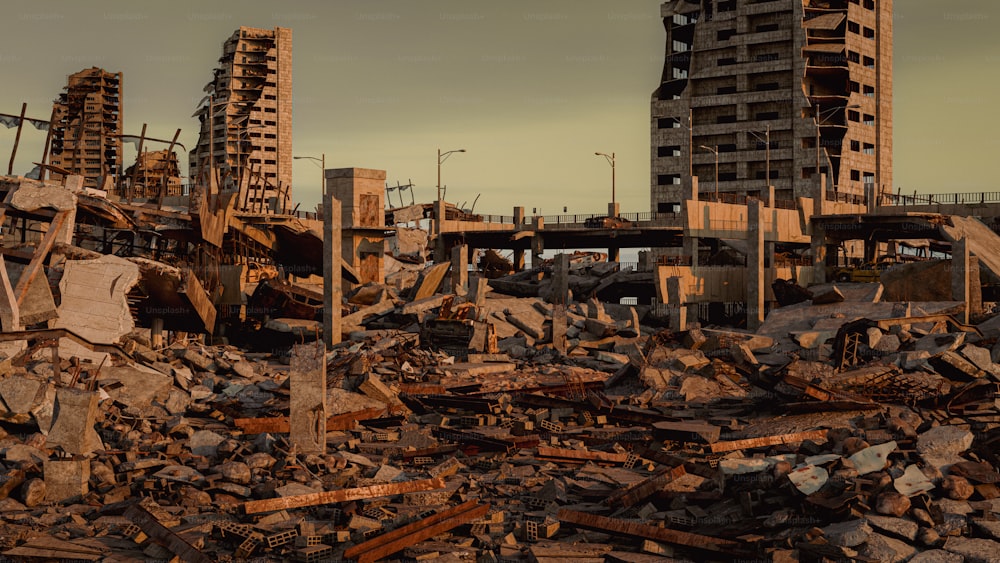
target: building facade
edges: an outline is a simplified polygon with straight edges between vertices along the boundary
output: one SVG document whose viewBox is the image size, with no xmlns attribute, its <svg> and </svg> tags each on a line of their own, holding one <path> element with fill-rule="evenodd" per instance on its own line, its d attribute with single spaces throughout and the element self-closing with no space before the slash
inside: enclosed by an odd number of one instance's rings
<svg viewBox="0 0 1000 563">
<path fill-rule="evenodd" d="M 189 177 L 205 182 L 212 167 L 216 169 L 216 180 L 220 186 L 240 190 L 235 207 L 249 211 L 267 212 L 271 198 L 278 198 L 278 209 L 284 209 L 291 200 L 292 168 L 292 29 L 278 27 L 272 30 L 247 27 L 240 27 L 224 44 L 219 66 L 215 69 L 213 80 L 205 88 L 208 96 L 196 113 L 201 125 L 197 146 L 189 154 Z"/>
<path fill-rule="evenodd" d="M 84 178 L 84 186 L 94 188 L 104 188 L 106 179 L 113 179 L 121 172 L 122 158 L 122 73 L 111 73 L 96 67 L 92 67 L 69 76 L 67 86 L 53 104 L 52 134 L 49 163 Z M 53 179 L 60 179 L 61 175 L 53 174 Z"/>
<path fill-rule="evenodd" d="M 660 84 L 651 98 L 651 211 L 674 211 L 690 190 L 692 175 L 699 179 L 699 198 L 735 201 L 742 195 L 763 195 L 773 185 L 776 200 L 790 202 L 801 196 L 813 197 L 823 188 L 828 200 L 877 203 L 878 195 L 892 192 L 892 0 L 671 0 L 660 5 L 666 36 L 666 55 Z M 825 187 L 820 187 L 821 173 L 826 179 Z"/>
</svg>

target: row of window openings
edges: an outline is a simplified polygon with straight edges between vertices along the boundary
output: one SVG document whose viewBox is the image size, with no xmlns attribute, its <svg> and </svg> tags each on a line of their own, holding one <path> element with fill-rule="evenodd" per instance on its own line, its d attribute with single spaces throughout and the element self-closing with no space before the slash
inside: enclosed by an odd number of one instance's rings
<svg viewBox="0 0 1000 563">
<path fill-rule="evenodd" d="M 866 39 L 875 39 L 875 30 L 871 28 L 859 26 L 861 25 L 856 22 L 848 21 L 847 28 L 849 33 L 860 34 Z"/>
<path fill-rule="evenodd" d="M 862 64 L 862 60 L 865 67 L 873 69 L 875 68 L 875 59 L 871 57 L 866 56 L 862 57 L 859 53 L 849 50 L 848 49 L 847 56 L 848 61 L 858 64 Z"/>
<path fill-rule="evenodd" d="M 863 5 L 865 9 L 871 10 L 875 10 L 875 0 L 864 0 Z M 857 5 L 861 5 L 862 3 L 860 0 L 848 0 L 852 3 Z"/>
<path fill-rule="evenodd" d="M 657 157 L 678 157 L 682 156 L 682 149 L 680 145 L 674 145 L 670 146 L 657 146 Z M 868 155 L 875 155 L 875 144 L 863 143 L 857 140 L 850 140 L 850 146 L 851 151 L 858 152 Z M 777 140 L 773 140 L 768 143 L 758 140 L 754 142 L 753 150 L 765 150 L 770 143 L 770 150 L 777 150 L 781 148 L 781 143 Z M 716 147 L 719 153 L 737 152 L 737 145 L 733 143 L 721 144 Z M 811 143 L 809 147 L 804 144 L 804 148 L 810 148 L 814 147 L 815 143 Z M 812 139 L 804 139 L 804 141 L 808 141 Z"/>
<path fill-rule="evenodd" d="M 865 184 L 875 184 L 875 177 L 874 173 L 855 170 L 851 170 L 851 181 L 861 181 Z M 681 182 L 681 174 L 662 174 L 657 176 L 657 185 L 661 186 L 672 185 L 679 185 Z M 736 172 L 719 172 L 718 181 L 723 182 L 739 180 Z M 815 168 L 810 166 L 802 169 L 802 178 L 805 179 L 812 177 L 815 172 Z M 780 179 L 780 175 L 778 170 L 770 170 L 771 179 Z M 766 171 L 757 171 L 756 175 L 757 180 L 765 179 Z M 820 173 L 826 173 L 827 169 L 823 166 Z"/>
<path fill-rule="evenodd" d="M 868 85 L 863 85 L 857 82 L 853 81 L 849 81 L 849 87 L 851 92 L 858 93 L 862 93 L 867 97 L 875 97 L 875 87 Z"/>
<path fill-rule="evenodd" d="M 658 118 L 656 126 L 660 129 L 673 128 L 678 128 L 682 126 L 678 118 L 669 118 Z M 755 116 L 755 121 L 769 121 L 782 119 L 780 113 L 775 110 L 770 112 L 758 112 Z M 729 124 L 738 122 L 737 115 L 731 115 L 716 116 L 716 124 Z M 863 114 L 863 124 L 867 126 L 875 126 L 875 116 L 868 114 Z M 855 111 L 848 111 L 848 119 L 853 122 L 860 122 L 862 117 L 860 113 Z"/>
</svg>

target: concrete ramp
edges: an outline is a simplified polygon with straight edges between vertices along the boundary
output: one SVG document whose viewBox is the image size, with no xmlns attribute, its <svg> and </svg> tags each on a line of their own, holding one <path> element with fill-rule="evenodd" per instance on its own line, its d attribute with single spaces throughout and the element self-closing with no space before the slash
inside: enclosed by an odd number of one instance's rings
<svg viewBox="0 0 1000 563">
<path fill-rule="evenodd" d="M 950 216 L 949 220 L 951 225 L 940 225 L 939 230 L 948 241 L 953 242 L 959 241 L 963 236 L 967 239 L 968 248 L 971 254 L 978 257 L 980 266 L 986 268 L 994 275 L 1000 277 L 1000 236 L 986 225 L 974 217 Z"/>
</svg>

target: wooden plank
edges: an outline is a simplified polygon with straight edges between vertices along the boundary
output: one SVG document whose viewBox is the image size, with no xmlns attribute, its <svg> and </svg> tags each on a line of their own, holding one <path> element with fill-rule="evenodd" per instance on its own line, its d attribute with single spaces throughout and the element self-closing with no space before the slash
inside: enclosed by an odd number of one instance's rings
<svg viewBox="0 0 1000 563">
<path fill-rule="evenodd" d="M 58 211 L 50 223 L 44 236 L 36 248 L 31 261 L 22 274 L 14 291 L 18 305 L 21 305 L 26 297 L 29 286 L 42 270 L 45 259 L 52 247 L 60 230 L 66 222 L 70 211 Z"/>
<path fill-rule="evenodd" d="M 211 563 L 212 559 L 205 555 L 193 546 L 159 522 L 150 512 L 138 505 L 133 505 L 125 511 L 124 516 L 133 522 L 147 535 L 187 562 L 200 563 Z"/>
<path fill-rule="evenodd" d="M 234 424 L 247 434 L 274 433 L 288 433 L 290 429 L 289 417 L 269 417 L 267 418 L 242 418 L 234 419 Z M 363 410 L 331 416 L 327 418 L 326 431 L 348 430 L 354 428 L 355 422 L 380 416 L 387 411 L 383 408 L 369 408 Z"/>
<path fill-rule="evenodd" d="M 250 514 L 296 508 L 390 496 L 407 493 L 429 491 L 445 488 L 444 480 L 439 478 L 405 482 L 387 483 L 355 488 L 324 492 L 247 502 L 243 506 L 245 514 Z"/>
<path fill-rule="evenodd" d="M 826 441 L 827 437 L 827 430 L 815 430 L 810 431 L 788 434 L 714 443 L 710 445 L 711 451 L 714 453 L 726 452 L 751 448 L 766 447 L 791 443 L 801 442 L 807 440 Z"/>
<path fill-rule="evenodd" d="M 647 539 L 723 553 L 731 555 L 739 552 L 746 546 L 739 542 L 644 524 L 605 517 L 567 509 L 560 509 L 557 518 L 563 523 L 582 528 L 608 533 L 642 539 Z"/>
<path fill-rule="evenodd" d="M 459 505 L 351 547 L 344 552 L 344 558 L 357 559 L 358 563 L 369 563 L 385 558 L 394 553 L 482 516 L 488 512 L 490 504 L 478 505 L 476 500 L 471 500 Z"/>
</svg>

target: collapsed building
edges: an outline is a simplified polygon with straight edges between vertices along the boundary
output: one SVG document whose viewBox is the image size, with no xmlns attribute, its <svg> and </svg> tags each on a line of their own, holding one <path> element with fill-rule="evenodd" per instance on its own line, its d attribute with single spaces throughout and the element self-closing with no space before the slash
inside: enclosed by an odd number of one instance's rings
<svg viewBox="0 0 1000 563">
<path fill-rule="evenodd" d="M 203 114 L 196 183 L 188 190 L 171 188 L 172 152 L 136 163 L 125 198 L 61 167 L 55 180 L 5 176 L 0 184 L 0 551 L 9 560 L 209 560 L 680 561 L 993 561 L 999 548 L 1000 322 L 989 287 L 1000 273 L 999 207 L 984 194 L 885 198 L 875 207 L 839 171 L 833 185 L 863 200 L 838 198 L 813 177 L 773 185 L 792 194 L 732 185 L 738 198 L 712 198 L 693 179 L 670 196 L 677 206 L 647 213 L 580 216 L 477 215 L 443 201 L 386 207 L 383 169 L 324 169 L 323 200 L 315 212 L 289 211 L 276 161 L 271 183 L 248 183 L 260 170 L 238 136 L 218 136 L 282 110 L 265 75 L 259 100 L 238 99 L 248 87 L 221 94 L 228 80 L 281 69 L 282 34 L 242 27 L 227 43 L 212 99 Z M 872 54 L 846 33 L 889 4 L 743 1 L 665 2 L 669 67 L 705 35 L 731 40 L 738 60 L 758 42 L 767 53 L 787 35 L 807 41 L 802 53 Z M 901 256 L 904 243 L 941 257 L 868 272 L 842 263 L 855 250 L 868 262 L 884 253 Z M 827 85 L 845 72 L 806 65 L 809 79 Z M 774 128 L 776 162 L 803 159 L 780 154 L 790 130 Z M 619 262 L 621 248 L 651 248 L 636 265 Z M 691 70 L 694 89 L 727 87 Z M 852 160 L 829 151 L 828 171 Z M 821 145 L 839 134 L 821 121 Z M 770 71 L 780 75 L 790 54 L 783 52 Z M 692 97 L 693 112 L 715 113 Z M 660 86 L 665 107 L 673 78 Z"/>
</svg>

